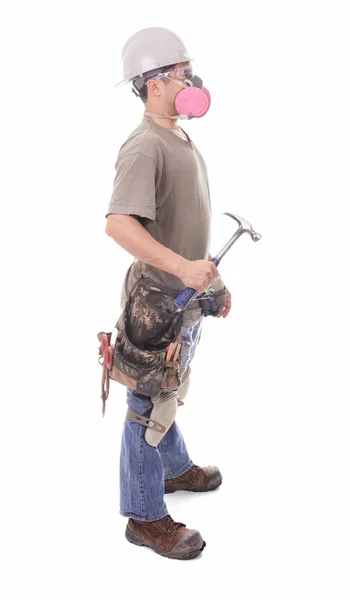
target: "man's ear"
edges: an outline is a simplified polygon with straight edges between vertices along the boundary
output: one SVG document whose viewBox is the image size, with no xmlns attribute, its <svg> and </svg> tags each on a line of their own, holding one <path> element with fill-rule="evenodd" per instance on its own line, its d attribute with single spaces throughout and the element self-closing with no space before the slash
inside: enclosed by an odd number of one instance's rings
<svg viewBox="0 0 350 600">
<path fill-rule="evenodd" d="M 160 96 L 161 95 L 160 84 L 159 86 L 159 82 L 160 81 L 151 79 L 147 81 L 148 93 L 150 95 L 156 96 Z"/>
</svg>

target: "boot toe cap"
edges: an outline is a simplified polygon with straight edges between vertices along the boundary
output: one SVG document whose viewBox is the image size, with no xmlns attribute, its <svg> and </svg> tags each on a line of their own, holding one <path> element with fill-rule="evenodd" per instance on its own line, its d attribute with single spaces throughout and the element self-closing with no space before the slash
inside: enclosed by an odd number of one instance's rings
<svg viewBox="0 0 350 600">
<path fill-rule="evenodd" d="M 208 478 L 207 483 L 209 485 L 214 484 L 218 484 L 219 486 L 222 482 L 222 475 L 218 467 L 214 466 L 211 466 L 211 472 Z"/>
<path fill-rule="evenodd" d="M 193 529 L 179 542 L 173 547 L 172 552 L 176 553 L 181 555 L 185 553 L 190 553 L 194 551 L 198 551 L 204 549 L 205 543 L 201 535 L 197 530 Z"/>
</svg>

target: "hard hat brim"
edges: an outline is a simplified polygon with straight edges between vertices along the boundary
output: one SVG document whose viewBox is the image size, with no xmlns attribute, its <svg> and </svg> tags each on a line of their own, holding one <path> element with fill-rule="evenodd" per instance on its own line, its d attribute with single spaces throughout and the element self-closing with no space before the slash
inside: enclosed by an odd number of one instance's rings
<svg viewBox="0 0 350 600">
<path fill-rule="evenodd" d="M 119 87 L 121 87 L 127 84 L 128 83 L 132 83 L 133 78 L 131 79 L 125 79 L 117 83 L 113 86 L 114 88 Z"/>
</svg>

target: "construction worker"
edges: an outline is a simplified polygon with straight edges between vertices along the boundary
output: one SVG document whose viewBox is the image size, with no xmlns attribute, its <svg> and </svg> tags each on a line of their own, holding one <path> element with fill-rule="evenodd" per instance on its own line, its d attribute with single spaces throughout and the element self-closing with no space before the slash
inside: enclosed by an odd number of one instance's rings
<svg viewBox="0 0 350 600">
<path fill-rule="evenodd" d="M 215 316 L 226 317 L 230 310 L 232 299 L 209 255 L 211 209 L 206 167 L 202 156 L 190 137 L 178 124 L 179 119 L 203 117 L 210 107 L 210 94 L 193 70 L 193 61 L 180 38 L 167 28 L 151 27 L 137 32 L 125 43 L 122 54 L 124 77 L 121 84 L 128 84 L 144 105 L 144 114 L 141 122 L 121 147 L 116 164 L 116 173 L 107 215 L 106 234 L 135 258 L 125 276 L 121 299 L 124 307 L 136 283 L 141 279 L 155 282 L 161 289 L 179 292 L 189 286 L 201 293 L 214 283 L 221 286 L 221 304 Z M 141 394 L 127 388 L 128 411 L 123 431 L 120 461 L 120 513 L 127 518 L 126 537 L 132 543 L 149 547 L 158 553 L 169 558 L 188 559 L 198 556 L 205 546 L 201 533 L 171 519 L 163 495 L 177 490 L 206 491 L 217 489 L 223 481 L 218 467 L 198 467 L 190 458 L 183 437 L 175 420 L 176 410 L 188 391 L 190 366 L 198 342 L 204 316 L 199 301 L 194 300 L 183 313 L 180 364 L 181 386 L 173 392 L 162 392 L 154 396 Z M 163 424 L 163 432 L 153 431 L 151 425 L 155 422 Z"/>
</svg>

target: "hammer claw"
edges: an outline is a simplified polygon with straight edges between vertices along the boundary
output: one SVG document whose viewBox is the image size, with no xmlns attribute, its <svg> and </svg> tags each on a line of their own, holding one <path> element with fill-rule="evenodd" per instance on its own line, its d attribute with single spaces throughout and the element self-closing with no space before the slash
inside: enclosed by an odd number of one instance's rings
<svg viewBox="0 0 350 600">
<path fill-rule="evenodd" d="M 238 228 L 233 236 L 216 256 L 216 257 L 219 262 L 236 241 L 243 233 L 248 233 L 255 243 L 261 239 L 261 235 L 253 230 L 252 225 L 246 220 L 238 215 L 227 212 L 223 213 L 232 218 L 239 224 L 239 228 Z"/>
</svg>

